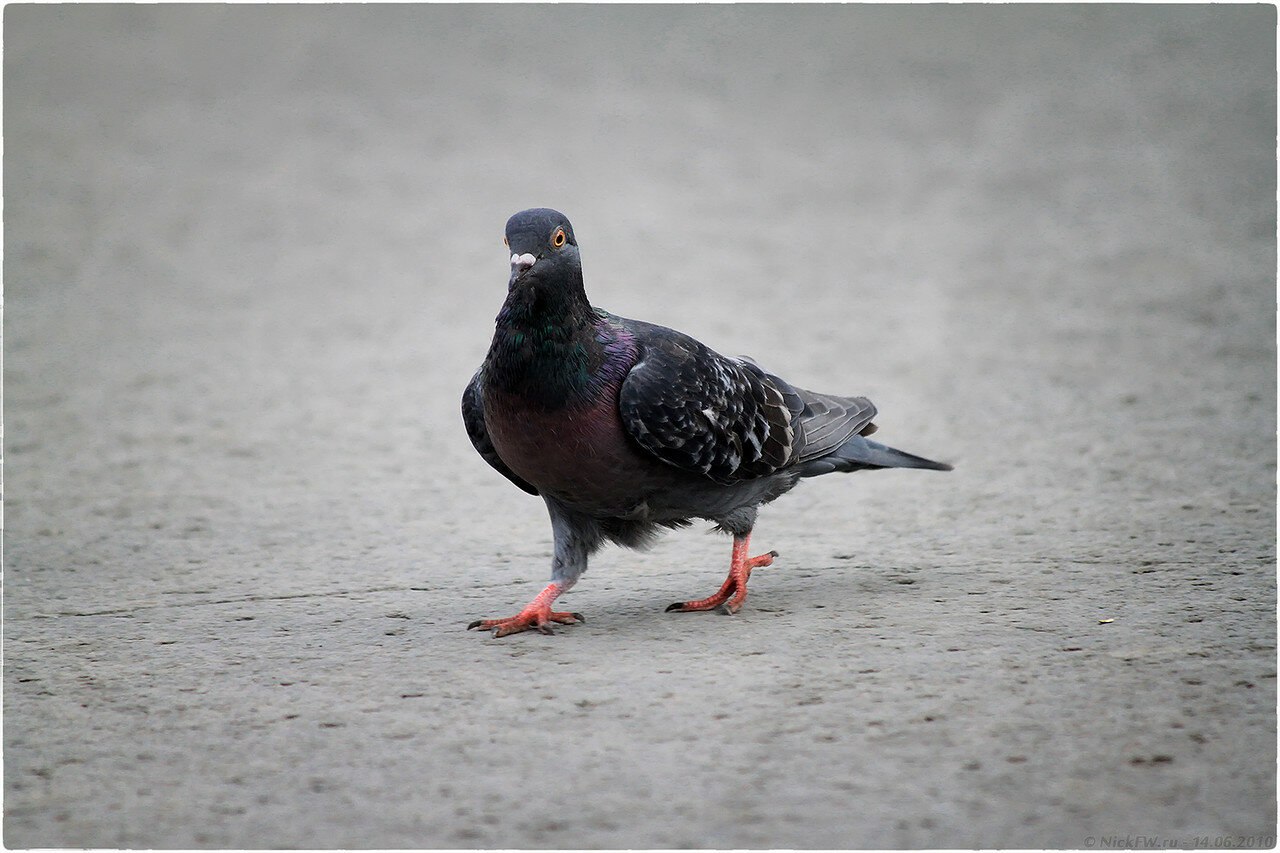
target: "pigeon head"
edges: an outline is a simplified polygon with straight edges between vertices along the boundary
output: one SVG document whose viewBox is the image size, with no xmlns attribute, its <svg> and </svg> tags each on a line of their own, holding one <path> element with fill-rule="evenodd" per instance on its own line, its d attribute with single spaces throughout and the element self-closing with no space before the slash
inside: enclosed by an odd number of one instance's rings
<svg viewBox="0 0 1280 853">
<path fill-rule="evenodd" d="M 493 386 L 519 395 L 527 404 L 549 410 L 566 405 L 568 401 L 585 399 L 598 379 L 594 372 L 603 358 L 595 327 L 603 321 L 586 297 L 576 239 L 566 216 L 551 209 L 539 208 L 518 212 L 507 221 L 504 241 L 511 253 L 511 274 L 507 295 L 495 321 L 495 337 L 484 369 Z"/>
<path fill-rule="evenodd" d="M 513 288 L 522 280 L 535 280 L 550 284 L 565 280 L 580 279 L 580 258 L 572 227 L 567 217 L 557 211 L 545 208 L 535 208 L 516 213 L 507 221 L 504 242 L 511 252 L 511 278 L 508 286 Z"/>
</svg>

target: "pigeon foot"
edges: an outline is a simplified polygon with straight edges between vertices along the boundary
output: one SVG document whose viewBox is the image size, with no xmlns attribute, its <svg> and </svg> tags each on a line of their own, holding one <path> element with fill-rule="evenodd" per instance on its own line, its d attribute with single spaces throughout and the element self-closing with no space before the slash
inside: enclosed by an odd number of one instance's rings
<svg viewBox="0 0 1280 853">
<path fill-rule="evenodd" d="M 519 613 L 511 617 L 494 619 L 476 620 L 468 625 L 467 629 L 491 630 L 495 638 L 501 637 L 530 630 L 536 630 L 544 634 L 554 634 L 550 623 L 569 624 L 586 621 L 582 614 L 574 612 L 559 612 L 551 610 L 551 602 L 562 592 L 562 587 L 556 583 L 551 583 Z"/>
<path fill-rule="evenodd" d="M 666 612 L 695 612 L 713 610 L 719 608 L 728 615 L 736 614 L 742 607 L 747 597 L 747 585 L 751 572 L 755 568 L 769 566 L 778 555 L 776 551 L 753 557 L 748 557 L 749 535 L 743 536 L 735 536 L 730 570 L 726 579 L 718 591 L 707 598 L 691 601 L 673 603 L 666 608 Z"/>
</svg>

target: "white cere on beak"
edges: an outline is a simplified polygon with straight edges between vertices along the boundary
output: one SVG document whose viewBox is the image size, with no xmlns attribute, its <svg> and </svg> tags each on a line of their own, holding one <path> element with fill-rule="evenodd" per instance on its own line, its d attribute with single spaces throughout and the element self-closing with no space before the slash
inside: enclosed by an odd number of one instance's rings
<svg viewBox="0 0 1280 853">
<path fill-rule="evenodd" d="M 511 265 L 522 271 L 531 267 L 536 263 L 536 257 L 531 253 L 517 254 L 513 253 L 511 257 Z"/>
</svg>

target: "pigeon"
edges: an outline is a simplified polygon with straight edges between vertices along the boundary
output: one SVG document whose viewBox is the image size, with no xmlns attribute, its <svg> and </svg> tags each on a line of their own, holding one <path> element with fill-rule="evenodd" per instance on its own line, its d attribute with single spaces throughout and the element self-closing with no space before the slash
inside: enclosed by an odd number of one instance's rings
<svg viewBox="0 0 1280 853">
<path fill-rule="evenodd" d="M 620 317 L 591 306 L 585 291 L 579 248 L 571 222 L 558 211 L 540 207 L 515 213 L 507 222 L 504 242 L 511 251 L 508 290 L 487 356 L 464 391 L 460 407 L 468 436 L 482 459 L 523 491 L 544 499 L 555 541 L 550 583 L 513 617 L 476 620 L 468 625 L 502 636 L 530 630 L 552 633 L 551 625 L 586 622 L 581 613 L 554 611 L 551 606 L 586 570 L 589 556 L 606 542 L 643 549 L 665 528 L 681 528 L 700 518 L 733 537 L 730 572 L 719 590 L 708 597 L 671 604 L 667 611 L 737 613 L 744 605 L 751 570 L 771 565 L 778 552 L 750 556 L 749 544 L 759 508 L 794 488 L 800 479 L 829 473 L 896 468 L 951 470 L 951 466 L 870 441 L 877 409 L 867 398 L 818 394 L 793 385 L 746 357 L 724 357 L 688 335 L 663 326 Z"/>
</svg>

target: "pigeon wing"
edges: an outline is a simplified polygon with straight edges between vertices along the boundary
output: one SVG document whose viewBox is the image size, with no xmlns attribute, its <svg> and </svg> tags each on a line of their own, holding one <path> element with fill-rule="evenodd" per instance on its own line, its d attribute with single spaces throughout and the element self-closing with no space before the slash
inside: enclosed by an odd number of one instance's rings
<svg viewBox="0 0 1280 853">
<path fill-rule="evenodd" d="M 619 410 L 625 430 L 638 445 L 667 464 L 727 484 L 766 476 L 793 463 L 796 455 L 796 420 L 805 405 L 792 387 L 747 360 L 726 358 L 690 337 L 660 326 L 628 320 L 622 322 L 639 343 L 639 359 L 623 380 L 619 393 Z"/>
<path fill-rule="evenodd" d="M 483 384 L 482 371 L 478 371 L 473 377 L 464 392 L 461 403 L 462 415 L 468 436 L 476 450 L 487 463 L 517 486 L 529 494 L 538 495 L 538 490 L 513 472 L 502 460 L 490 440 L 485 423 L 482 392 Z"/>
</svg>

